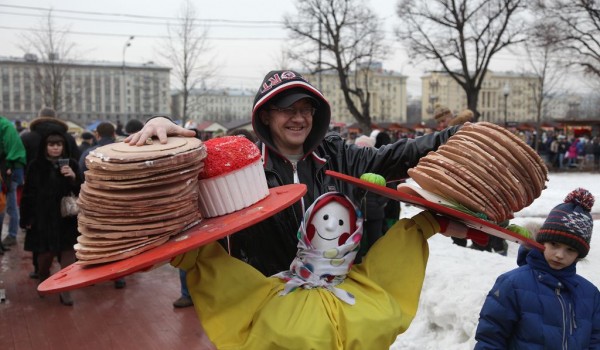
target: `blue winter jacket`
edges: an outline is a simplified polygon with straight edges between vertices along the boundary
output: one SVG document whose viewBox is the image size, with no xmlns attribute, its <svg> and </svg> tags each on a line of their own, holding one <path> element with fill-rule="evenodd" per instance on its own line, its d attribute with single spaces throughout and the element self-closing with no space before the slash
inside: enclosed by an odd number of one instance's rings
<svg viewBox="0 0 600 350">
<path fill-rule="evenodd" d="M 588 349 L 600 349 L 600 292 L 595 286 L 584 278 L 576 274 L 576 262 L 570 266 L 561 270 L 552 270 L 544 258 L 543 253 L 536 249 L 529 251 L 524 249 L 519 252 L 518 262 L 520 267 L 499 276 L 489 293 L 482 308 L 475 338 L 477 342 L 475 349 L 523 349 L 532 350 L 571 349 L 575 350 Z"/>
</svg>

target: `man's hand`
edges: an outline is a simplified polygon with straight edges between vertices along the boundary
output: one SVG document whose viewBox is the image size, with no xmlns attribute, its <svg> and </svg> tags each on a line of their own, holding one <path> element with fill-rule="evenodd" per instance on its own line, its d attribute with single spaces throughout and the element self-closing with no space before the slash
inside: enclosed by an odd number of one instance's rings
<svg viewBox="0 0 600 350">
<path fill-rule="evenodd" d="M 167 141 L 167 136 L 177 136 L 194 137 L 196 132 L 180 127 L 168 119 L 163 117 L 158 117 L 152 119 L 146 123 L 144 127 L 138 132 L 128 136 L 123 142 L 138 146 L 144 145 L 149 138 L 158 137 L 160 143 L 165 144 Z"/>
<path fill-rule="evenodd" d="M 481 231 L 468 227 L 460 222 L 454 221 L 442 216 L 435 216 L 441 228 L 440 230 L 443 235 L 451 237 L 471 239 L 471 240 L 479 245 L 484 246 L 488 244 L 489 240 L 489 235 Z"/>
</svg>

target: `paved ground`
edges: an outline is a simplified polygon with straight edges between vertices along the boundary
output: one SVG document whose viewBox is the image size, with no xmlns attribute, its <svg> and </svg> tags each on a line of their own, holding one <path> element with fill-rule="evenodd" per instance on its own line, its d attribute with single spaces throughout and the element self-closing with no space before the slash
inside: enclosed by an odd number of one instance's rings
<svg viewBox="0 0 600 350">
<path fill-rule="evenodd" d="M 36 290 L 37 280 L 28 278 L 28 274 L 32 269 L 31 254 L 22 250 L 22 243 L 24 236 L 21 232 L 18 238 L 19 244 L 0 257 L 0 292 L 4 291 L 5 299 L 0 302 L 0 350 L 33 350 L 46 349 L 53 350 L 86 349 L 97 350 L 142 349 L 146 350 L 159 349 L 198 349 L 198 320 L 193 308 L 174 309 L 171 304 L 179 295 L 179 282 L 177 270 L 166 264 L 154 270 L 126 277 L 127 285 L 125 289 L 116 290 L 112 282 L 104 283 L 72 291 L 75 304 L 70 307 L 61 305 L 57 294 L 40 297 Z M 55 265 L 53 270 L 58 272 L 59 266 Z"/>
</svg>

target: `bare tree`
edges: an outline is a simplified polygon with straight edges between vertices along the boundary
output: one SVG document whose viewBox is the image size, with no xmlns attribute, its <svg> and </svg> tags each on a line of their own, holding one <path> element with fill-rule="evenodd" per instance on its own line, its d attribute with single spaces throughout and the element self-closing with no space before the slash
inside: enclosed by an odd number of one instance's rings
<svg viewBox="0 0 600 350">
<path fill-rule="evenodd" d="M 538 9 L 542 10 L 547 21 L 553 21 L 556 26 L 560 27 L 558 42 L 564 54 L 568 55 L 570 64 L 582 66 L 587 73 L 600 77 L 600 9 L 596 0 L 537 0 Z"/>
<path fill-rule="evenodd" d="M 61 111 L 65 106 L 66 102 L 63 96 L 63 83 L 69 71 L 68 63 L 75 45 L 68 38 L 69 32 L 68 28 L 62 28 L 56 25 L 53 17 L 52 10 L 49 10 L 47 16 L 43 18 L 38 27 L 29 32 L 23 34 L 23 40 L 20 47 L 26 54 L 26 59 L 37 60 L 34 73 L 35 84 L 41 104 L 51 107 L 57 111 Z"/>
<path fill-rule="evenodd" d="M 530 66 L 538 81 L 531 87 L 536 110 L 536 130 L 538 137 L 538 142 L 534 145 L 537 152 L 539 149 L 539 136 L 541 136 L 541 127 L 542 113 L 547 102 L 561 77 L 558 73 L 562 71 L 559 59 L 559 49 L 557 45 L 557 41 L 560 29 L 553 25 L 541 19 L 537 24 L 533 26 L 530 38 L 525 44 L 525 47 Z"/>
<path fill-rule="evenodd" d="M 207 40 L 209 28 L 201 25 L 198 18 L 196 16 L 197 12 L 193 2 L 189 0 L 185 0 L 182 5 L 177 16 L 179 22 L 168 25 L 168 37 L 164 43 L 165 50 L 161 49 L 159 53 L 173 68 L 172 72 L 178 85 L 178 89 L 182 96 L 182 108 L 181 113 L 182 125 L 186 124 L 188 111 L 188 102 L 191 91 L 195 89 L 200 83 L 204 83 L 214 75 L 215 68 L 212 63 L 212 59 L 206 57 L 210 49 Z"/>
<path fill-rule="evenodd" d="M 400 0 L 396 11 L 402 23 L 396 32 L 399 39 L 407 45 L 409 56 L 413 59 L 423 59 L 438 62 L 443 68 L 465 91 L 468 106 L 475 114 L 475 121 L 481 116 L 477 109 L 479 93 L 492 59 L 498 52 L 510 46 L 524 41 L 523 23 L 518 19 L 518 14 L 524 7 L 524 0 Z"/>
<path fill-rule="evenodd" d="M 294 60 L 302 63 L 306 69 L 317 75 L 323 72 L 335 72 L 338 77 L 345 102 L 349 111 L 357 121 L 364 133 L 369 133 L 371 128 L 369 80 L 371 78 L 373 63 L 384 58 L 387 52 L 383 43 L 384 35 L 378 17 L 362 0 L 298 0 L 296 4 L 297 13 L 293 15 L 287 15 L 284 19 L 286 29 L 290 30 L 294 45 L 290 52 L 290 57 Z"/>
</svg>

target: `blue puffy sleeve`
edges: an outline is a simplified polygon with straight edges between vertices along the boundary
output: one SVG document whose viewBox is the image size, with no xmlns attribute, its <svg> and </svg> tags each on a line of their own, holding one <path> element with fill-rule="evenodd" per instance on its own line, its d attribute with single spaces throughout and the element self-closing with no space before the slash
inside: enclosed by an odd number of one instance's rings
<svg viewBox="0 0 600 350">
<path fill-rule="evenodd" d="M 480 312 L 480 316 L 475 336 L 476 342 L 475 349 L 479 350 L 488 349 L 506 349 L 515 325 L 519 319 L 519 313 L 517 307 L 517 299 L 515 289 L 511 280 L 506 274 L 499 276 L 494 285 L 488 294 Z"/>
</svg>

